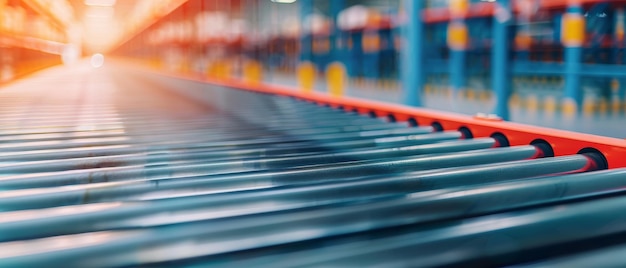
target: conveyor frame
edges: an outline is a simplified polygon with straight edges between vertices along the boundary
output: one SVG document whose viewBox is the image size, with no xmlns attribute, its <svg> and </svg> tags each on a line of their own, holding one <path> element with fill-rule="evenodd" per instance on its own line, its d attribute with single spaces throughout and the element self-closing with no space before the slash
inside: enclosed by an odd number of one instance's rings
<svg viewBox="0 0 626 268">
<path fill-rule="evenodd" d="M 421 108 L 411 107 L 390 103 L 347 97 L 338 97 L 319 92 L 305 92 L 292 87 L 263 83 L 253 83 L 235 79 L 200 78 L 196 76 L 189 76 L 173 74 L 155 70 L 149 70 L 149 72 L 170 78 L 181 79 L 253 92 L 291 97 L 303 101 L 316 103 L 321 106 L 327 106 L 379 117 L 387 117 L 398 122 L 408 122 L 415 126 L 433 126 L 440 131 L 459 130 L 463 133 L 470 134 L 473 138 L 494 137 L 510 146 L 545 143 L 551 146 L 555 156 L 562 156 L 593 151 L 601 153 L 605 158 L 609 169 L 626 167 L 626 140 L 556 129 L 535 126 L 505 121 L 498 118 L 474 116 L 470 116 Z M 135 65 L 136 68 L 147 69 L 141 65 Z"/>
</svg>

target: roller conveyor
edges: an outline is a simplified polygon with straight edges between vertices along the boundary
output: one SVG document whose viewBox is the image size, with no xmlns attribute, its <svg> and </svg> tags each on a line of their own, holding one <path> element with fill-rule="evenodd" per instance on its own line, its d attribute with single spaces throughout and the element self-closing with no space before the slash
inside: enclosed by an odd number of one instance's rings
<svg viewBox="0 0 626 268">
<path fill-rule="evenodd" d="M 0 267 L 110 267 L 131 266 L 250 267 L 451 266 L 536 266 L 583 261 L 624 251 L 619 235 L 626 231 L 623 190 L 626 185 L 626 169 L 620 168 L 619 155 L 601 150 L 608 144 L 598 142 L 597 149 L 582 141 L 577 153 L 563 153 L 565 144 L 535 133 L 528 142 L 521 142 L 506 125 L 489 122 L 450 128 L 445 120 L 430 125 L 422 123 L 430 114 L 408 118 L 404 114 L 380 109 L 371 113 L 347 100 L 341 105 L 322 106 L 299 98 L 205 85 L 201 89 L 210 100 L 186 97 L 180 90 L 148 80 L 171 79 L 141 72 L 132 73 L 103 69 L 35 77 L 0 91 L 0 226 Z M 494 135 L 483 135 L 481 128 L 489 127 Z M 56 85 L 66 85 L 63 92 L 54 92 Z"/>
</svg>

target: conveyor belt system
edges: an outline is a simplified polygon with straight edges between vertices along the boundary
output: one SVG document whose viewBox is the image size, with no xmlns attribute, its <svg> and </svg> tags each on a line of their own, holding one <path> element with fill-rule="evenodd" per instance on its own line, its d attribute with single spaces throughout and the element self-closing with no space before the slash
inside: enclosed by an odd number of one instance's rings
<svg viewBox="0 0 626 268">
<path fill-rule="evenodd" d="M 626 188 L 626 169 L 607 169 L 607 159 L 598 151 L 589 150 L 576 154 L 555 157 L 550 143 L 509 146 L 505 136 L 473 137 L 471 130 L 440 131 L 434 126 L 415 126 L 362 115 L 281 96 L 213 88 L 233 97 L 213 108 L 173 94 L 159 85 L 118 73 L 86 71 L 81 75 L 71 74 L 37 77 L 0 92 L 0 267 L 125 267 L 142 265 L 204 267 L 244 267 L 459 266 L 548 265 L 561 264 L 623 261 L 626 226 L 626 198 L 620 195 Z"/>
</svg>

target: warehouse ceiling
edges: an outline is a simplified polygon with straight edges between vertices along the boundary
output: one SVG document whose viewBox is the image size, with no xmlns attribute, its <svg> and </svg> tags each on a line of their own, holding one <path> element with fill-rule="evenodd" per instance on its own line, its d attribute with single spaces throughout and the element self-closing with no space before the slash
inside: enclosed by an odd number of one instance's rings
<svg viewBox="0 0 626 268">
<path fill-rule="evenodd" d="M 190 10 L 232 10 L 241 7 L 258 6 L 258 3 L 265 1 L 270 2 L 270 0 L 205 0 L 199 1 L 177 0 L 68 0 L 74 8 L 76 19 L 79 23 L 82 45 L 86 53 L 105 52 L 128 40 L 142 30 L 156 21 L 161 16 L 165 16 L 173 7 L 177 7 L 185 3 L 189 6 Z M 364 4 L 385 10 L 397 8 L 398 1 L 394 0 L 346 0 L 346 6 L 358 4 Z M 328 0 L 314 0 L 315 7 L 318 12 L 325 13 L 329 11 Z M 143 13 L 160 4 L 161 8 L 169 11 L 155 16 L 144 16 Z"/>
<path fill-rule="evenodd" d="M 79 24 L 83 49 L 86 53 L 105 52 L 128 40 L 162 17 L 168 14 L 176 8 L 188 2 L 188 0 L 75 0 L 69 0 L 74 9 L 76 19 Z M 227 9 L 238 6 L 245 1 L 263 1 L 261 0 L 205 0 L 201 1 L 194 1 L 187 3 L 193 5 L 192 9 L 201 8 L 204 10 Z"/>
<path fill-rule="evenodd" d="M 186 0 L 161 0 L 157 1 L 153 0 L 69 0 L 75 11 L 75 16 L 79 26 L 82 43 L 82 46 L 86 53 L 105 52 L 113 48 L 120 43 L 123 42 L 161 17 L 165 15 L 175 8 L 188 1 Z"/>
<path fill-rule="evenodd" d="M 113 45 L 119 37 L 121 33 L 121 29 L 120 25 L 124 25 L 125 21 L 136 7 L 143 0 L 116 0 L 118 1 L 108 0 L 95 1 L 89 0 L 69 0 L 75 11 L 75 16 L 80 26 L 83 47 L 87 53 L 104 51 Z"/>
</svg>

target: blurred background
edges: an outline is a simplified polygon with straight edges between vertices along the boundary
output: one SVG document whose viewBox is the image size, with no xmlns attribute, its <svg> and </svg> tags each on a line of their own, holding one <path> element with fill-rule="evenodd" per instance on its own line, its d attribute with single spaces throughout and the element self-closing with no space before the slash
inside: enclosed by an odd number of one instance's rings
<svg viewBox="0 0 626 268">
<path fill-rule="evenodd" d="M 338 97 L 350 96 L 481 116 L 623 138 L 626 134 L 623 127 L 626 86 L 624 29 L 626 1 L 610 0 L 278 0 L 0 0 L 0 83 L 7 83 L 43 68 L 60 65 L 72 65 L 87 59 L 95 66 L 103 65 L 104 58 L 137 64 L 180 76 L 225 81 L 234 79 L 251 83 L 271 83 L 309 92 L 324 92 Z"/>
</svg>

